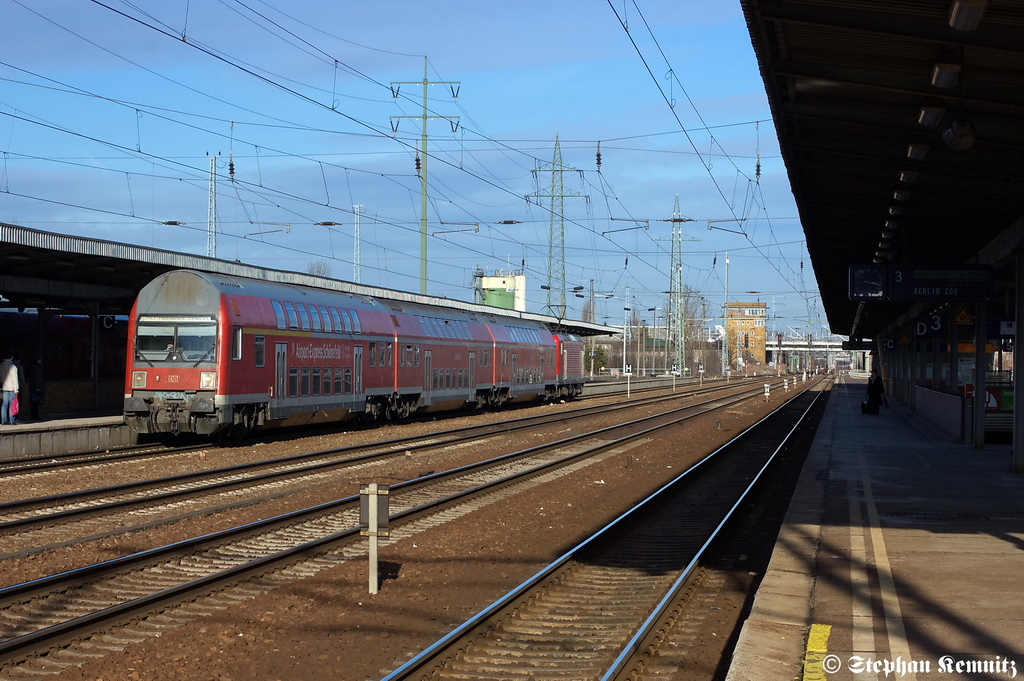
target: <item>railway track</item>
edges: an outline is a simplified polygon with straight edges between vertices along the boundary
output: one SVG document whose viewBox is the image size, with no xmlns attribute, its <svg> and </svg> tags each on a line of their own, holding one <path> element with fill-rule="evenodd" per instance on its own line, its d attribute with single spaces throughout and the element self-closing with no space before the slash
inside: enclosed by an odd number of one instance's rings
<svg viewBox="0 0 1024 681">
<path fill-rule="evenodd" d="M 182 446 L 169 446 L 156 443 L 149 443 L 137 446 L 102 452 L 85 452 L 27 457 L 0 461 L 0 475 L 53 471 L 65 471 L 73 467 L 126 462 L 139 459 L 152 459 L 159 456 L 170 456 L 202 450 L 216 445 L 208 442 Z M 646 379 L 627 390 L 625 384 L 600 382 L 587 384 L 582 399 L 597 399 L 629 394 L 640 394 L 676 388 L 677 381 Z M 229 446 L 243 446 L 275 439 L 291 439 L 297 435 L 292 430 L 280 433 L 261 433 L 258 439 L 250 439 L 229 443 Z M 679 388 L 687 392 L 703 390 L 703 386 L 694 389 L 694 379 L 678 379 Z M 352 422 L 344 422 L 333 429 L 351 429 Z M 729 382 L 733 385 L 741 384 L 744 378 Z M 515 410 L 524 405 L 513 405 L 507 410 Z M 450 416 L 460 416 L 463 412 L 451 412 Z M 332 433 L 332 428 L 325 428 L 322 433 Z M 720 381 L 708 381 L 709 385 Z"/>
<path fill-rule="evenodd" d="M 96 630 L 122 631 L 123 636 L 151 635 L 192 616 L 187 604 L 199 594 L 231 591 L 237 600 L 271 588 L 280 580 L 316 571 L 359 554 L 356 497 L 347 497 L 334 502 L 0 590 L 0 661 L 6 662 L 5 675 L 17 666 L 20 674 L 36 669 L 60 667 L 94 654 L 105 645 L 101 639 L 85 640 Z M 392 528 L 396 540 L 533 485 L 537 485 L 621 451 L 661 429 L 715 409 L 723 409 L 758 395 L 754 390 L 744 395 L 719 398 L 701 410 L 686 407 L 452 470 L 391 486 Z M 56 646 L 60 653 L 43 654 Z M 161 608 L 164 614 L 148 616 Z"/>
<path fill-rule="evenodd" d="M 53 536 L 65 543 L 68 528 L 54 529 L 60 524 L 75 523 L 74 536 L 93 538 L 104 534 L 119 533 L 278 497 L 305 485 L 322 484 L 324 475 L 381 465 L 397 457 L 405 458 L 414 451 L 481 443 L 485 438 L 604 413 L 691 398 L 699 393 L 690 392 L 641 398 L 613 405 L 598 405 L 550 414 L 457 429 L 368 445 L 353 446 L 150 480 L 0 504 L 0 536 L 7 536 L 3 554 L 8 557 L 41 552 L 53 547 Z M 742 384 L 707 389 L 702 395 L 742 389 Z M 694 403 L 689 408 L 699 408 L 702 403 Z"/>
<path fill-rule="evenodd" d="M 657 677 L 675 673 L 666 660 L 678 660 L 678 642 L 673 639 L 689 583 L 706 555 L 800 425 L 813 413 L 820 391 L 813 398 L 804 393 L 698 463 L 649 498 L 387 676 L 384 681 L 464 679 L 599 679 L 606 681 Z"/>
</svg>

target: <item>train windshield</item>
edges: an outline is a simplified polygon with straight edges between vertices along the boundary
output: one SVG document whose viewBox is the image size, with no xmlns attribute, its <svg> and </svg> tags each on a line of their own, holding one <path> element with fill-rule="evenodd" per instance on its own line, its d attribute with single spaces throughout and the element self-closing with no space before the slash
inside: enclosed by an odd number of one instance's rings
<svg viewBox="0 0 1024 681">
<path fill-rule="evenodd" d="M 212 362 L 216 361 L 217 333 L 216 320 L 210 317 L 165 317 L 141 316 L 138 321 L 136 333 L 135 352 L 136 359 L 146 361 L 152 364 L 170 362 Z"/>
</svg>

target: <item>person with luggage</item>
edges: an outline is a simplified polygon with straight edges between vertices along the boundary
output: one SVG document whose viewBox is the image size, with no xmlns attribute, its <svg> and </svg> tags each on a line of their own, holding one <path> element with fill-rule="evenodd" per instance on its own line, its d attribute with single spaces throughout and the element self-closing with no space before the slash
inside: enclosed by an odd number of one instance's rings
<svg viewBox="0 0 1024 681">
<path fill-rule="evenodd" d="M 862 409 L 862 413 L 874 415 L 878 415 L 884 400 L 885 389 L 883 381 L 881 377 L 877 375 L 876 371 L 872 369 L 867 384 L 867 399 Z"/>
</svg>

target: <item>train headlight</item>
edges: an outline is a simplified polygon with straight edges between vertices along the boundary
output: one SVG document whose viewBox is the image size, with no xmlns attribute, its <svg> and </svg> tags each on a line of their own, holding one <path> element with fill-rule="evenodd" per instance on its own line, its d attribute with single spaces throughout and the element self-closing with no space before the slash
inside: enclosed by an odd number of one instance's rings
<svg viewBox="0 0 1024 681">
<path fill-rule="evenodd" d="M 133 371 L 132 376 L 132 387 L 136 389 L 143 389 L 146 387 L 147 377 L 147 373 L 144 371 Z"/>
<path fill-rule="evenodd" d="M 200 389 L 205 390 L 214 390 L 216 387 L 216 372 L 201 372 L 200 377 Z"/>
</svg>

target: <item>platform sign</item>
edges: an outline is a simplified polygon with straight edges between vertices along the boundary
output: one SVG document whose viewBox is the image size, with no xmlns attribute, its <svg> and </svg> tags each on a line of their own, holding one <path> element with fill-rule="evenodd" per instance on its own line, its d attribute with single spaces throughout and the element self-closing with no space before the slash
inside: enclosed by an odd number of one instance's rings
<svg viewBox="0 0 1024 681">
<path fill-rule="evenodd" d="M 940 301 L 987 301 L 993 297 L 993 275 L 991 266 L 964 266 L 944 268 L 936 267 L 892 266 L 890 270 L 888 300 L 896 302 Z"/>
<path fill-rule="evenodd" d="M 877 344 L 875 341 L 867 340 L 850 340 L 842 342 L 842 349 L 850 351 L 871 351 L 877 349 Z"/>
<path fill-rule="evenodd" d="M 849 269 L 849 285 L 848 294 L 851 301 L 884 301 L 887 296 L 888 270 L 885 266 L 871 265 L 852 265 Z"/>
</svg>

